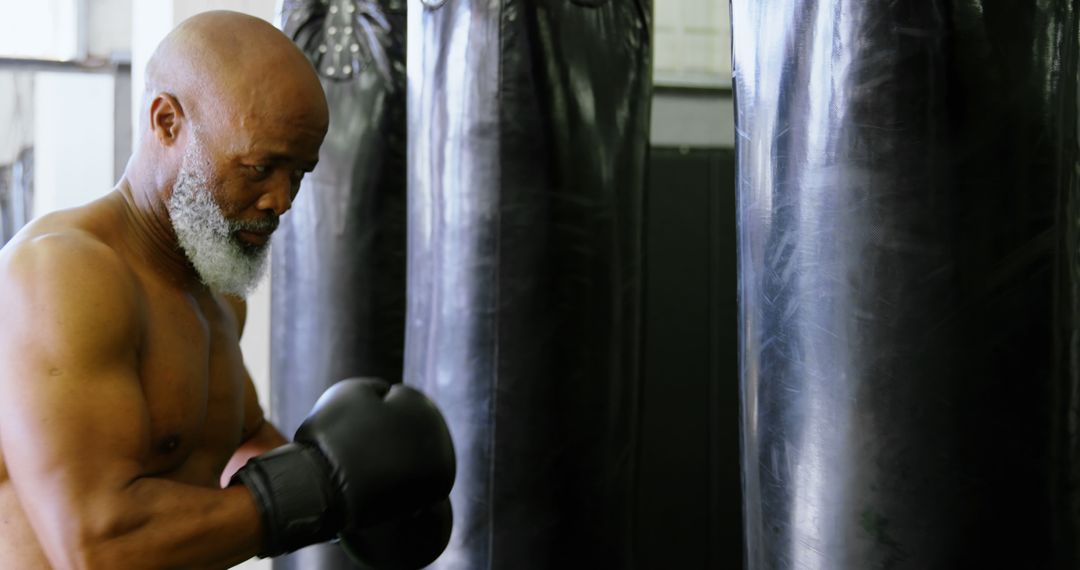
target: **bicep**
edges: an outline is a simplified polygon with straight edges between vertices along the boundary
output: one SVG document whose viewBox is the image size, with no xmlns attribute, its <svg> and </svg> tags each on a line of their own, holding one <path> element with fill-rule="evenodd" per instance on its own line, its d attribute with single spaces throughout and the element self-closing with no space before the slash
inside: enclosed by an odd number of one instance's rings
<svg viewBox="0 0 1080 570">
<path fill-rule="evenodd" d="M 141 466 L 150 448 L 150 422 L 137 371 L 137 328 L 133 292 L 126 290 L 123 280 L 109 279 L 109 259 L 97 260 L 105 264 L 96 268 L 85 263 L 64 264 L 64 254 L 21 260 L 25 266 L 5 267 L 2 275 L 4 300 L 0 305 L 9 323 L 0 334 L 0 445 L 11 480 L 40 539 L 47 550 L 72 537 L 64 534 L 72 529 L 96 529 L 95 513 L 109 513 L 107 501 L 141 475 Z"/>
<path fill-rule="evenodd" d="M 45 354 L 30 340 L 19 354 L 5 355 L 6 366 L 0 385 L 0 440 L 6 461 L 17 483 L 39 481 L 47 474 L 65 472 L 67 479 L 77 478 L 114 477 L 121 466 L 128 471 L 123 477 L 138 475 L 136 466 L 149 443 L 149 420 L 144 398 L 134 369 L 121 362 L 95 366 Z"/>
</svg>

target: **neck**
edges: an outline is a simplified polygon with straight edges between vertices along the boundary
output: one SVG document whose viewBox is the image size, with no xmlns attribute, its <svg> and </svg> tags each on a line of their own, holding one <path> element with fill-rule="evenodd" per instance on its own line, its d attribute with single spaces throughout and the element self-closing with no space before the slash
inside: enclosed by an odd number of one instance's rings
<svg viewBox="0 0 1080 570">
<path fill-rule="evenodd" d="M 123 207 L 125 217 L 129 224 L 132 249 L 155 271 L 170 281 L 191 292 L 201 291 L 206 289 L 188 258 L 180 247 L 169 217 L 164 188 L 148 180 L 142 179 L 130 169 L 119 182 L 115 192 Z"/>
</svg>

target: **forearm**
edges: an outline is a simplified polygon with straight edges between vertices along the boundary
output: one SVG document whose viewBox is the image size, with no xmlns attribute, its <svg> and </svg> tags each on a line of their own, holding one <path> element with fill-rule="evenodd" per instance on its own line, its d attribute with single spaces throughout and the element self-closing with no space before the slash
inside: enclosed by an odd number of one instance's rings
<svg viewBox="0 0 1080 570">
<path fill-rule="evenodd" d="M 135 569 L 196 568 L 227 568 L 254 556 L 261 549 L 263 528 L 253 498 L 245 486 L 237 486 L 225 489 L 209 489 L 157 478 L 144 478 L 136 481 L 110 501 L 117 515 L 107 520 L 107 524 L 84 537 L 82 558 L 90 567 Z"/>
<path fill-rule="evenodd" d="M 79 493 L 80 497 L 70 496 L 64 502 L 80 506 L 75 510 L 84 516 L 39 519 L 37 531 L 53 565 L 58 568 L 191 569 L 225 569 L 257 555 L 264 547 L 263 522 L 251 491 L 244 485 L 226 486 L 230 477 L 252 457 L 288 443 L 272 424 L 265 422 L 234 454 L 223 474 L 222 489 L 207 488 L 154 477 L 141 477 L 122 488 L 94 493 Z M 61 508 L 47 510 L 56 512 L 73 511 Z M 68 494 L 62 492 L 53 496 L 58 499 Z"/>
</svg>

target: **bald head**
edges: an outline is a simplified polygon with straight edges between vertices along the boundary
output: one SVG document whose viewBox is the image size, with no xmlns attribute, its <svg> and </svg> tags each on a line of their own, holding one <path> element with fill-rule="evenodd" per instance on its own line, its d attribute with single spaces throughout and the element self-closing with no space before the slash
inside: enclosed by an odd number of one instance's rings
<svg viewBox="0 0 1080 570">
<path fill-rule="evenodd" d="M 317 76 L 306 56 L 280 31 L 264 20 L 237 12 L 213 11 L 199 14 L 184 21 L 159 44 L 146 67 L 146 88 L 143 121 L 149 118 L 147 112 L 155 97 L 165 94 L 175 97 L 187 118 L 199 126 L 222 125 L 233 127 L 250 120 L 274 115 L 286 119 L 307 119 L 325 123 L 327 116 L 325 97 Z"/>
<path fill-rule="evenodd" d="M 218 11 L 199 14 L 183 22 L 163 40 L 147 64 L 145 100 L 140 123 L 142 134 L 122 181 L 134 194 L 142 212 L 173 230 L 173 236 L 205 284 L 222 291 L 241 295 L 259 277 L 270 235 L 297 195 L 304 174 L 314 169 L 328 125 L 328 108 L 322 86 L 309 60 L 285 35 L 265 21 L 239 13 Z"/>
<path fill-rule="evenodd" d="M 180 170 L 188 145 L 203 144 L 211 180 L 239 184 L 244 173 L 252 169 L 261 174 L 270 165 L 294 178 L 298 172 L 309 171 L 318 158 L 318 151 L 328 127 L 328 106 L 318 76 L 306 56 L 281 32 L 266 21 L 237 12 L 215 11 L 202 13 L 185 20 L 163 39 L 147 64 L 145 99 L 140 119 L 141 136 L 125 176 L 150 192 L 164 192 L 165 199 Z M 264 187 L 260 180 L 247 180 L 246 187 Z M 288 187 L 288 179 L 275 180 L 276 184 Z M 283 210 L 276 203 L 272 209 Z"/>
</svg>

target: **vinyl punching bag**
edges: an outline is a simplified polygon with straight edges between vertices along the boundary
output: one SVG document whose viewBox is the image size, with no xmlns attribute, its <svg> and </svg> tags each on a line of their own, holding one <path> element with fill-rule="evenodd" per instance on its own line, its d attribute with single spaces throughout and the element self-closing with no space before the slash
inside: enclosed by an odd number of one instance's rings
<svg viewBox="0 0 1080 570">
<path fill-rule="evenodd" d="M 409 209 L 408 314 L 405 379 L 431 395 L 447 416 L 458 456 L 458 477 L 451 497 L 456 519 L 449 547 L 434 567 L 457 570 L 493 569 L 633 568 L 630 545 L 638 399 L 642 238 L 642 203 L 650 105 L 650 4 L 643 0 L 411 0 L 409 6 Z"/>
<path fill-rule="evenodd" d="M 1075 1 L 1055 0 L 1039 2 L 804 0 L 733 0 L 734 93 L 737 101 L 737 168 L 744 475 L 748 568 L 825 570 L 993 568 L 1077 569 L 1078 565 L 1078 356 L 1078 241 L 1077 130 L 1078 25 Z"/>
<path fill-rule="evenodd" d="M 321 393 L 335 381 L 352 376 L 379 376 L 391 381 L 400 380 L 403 366 L 405 299 L 405 0 L 286 1 L 282 28 L 309 57 L 321 76 L 330 111 L 330 124 L 315 171 L 306 177 L 290 213 L 284 217 L 273 246 L 272 313 L 272 416 L 284 433 L 291 434 L 305 417 Z M 274 562 L 277 569 L 327 570 L 353 567 L 336 545 L 315 546 Z"/>
</svg>

